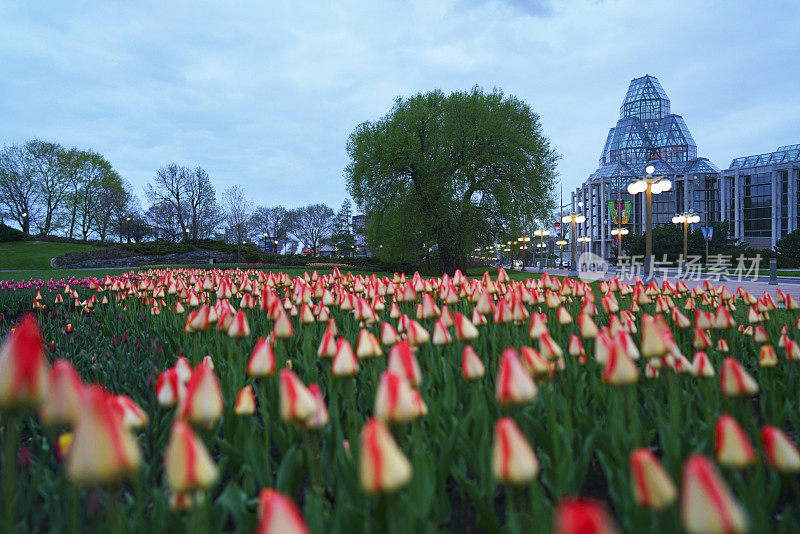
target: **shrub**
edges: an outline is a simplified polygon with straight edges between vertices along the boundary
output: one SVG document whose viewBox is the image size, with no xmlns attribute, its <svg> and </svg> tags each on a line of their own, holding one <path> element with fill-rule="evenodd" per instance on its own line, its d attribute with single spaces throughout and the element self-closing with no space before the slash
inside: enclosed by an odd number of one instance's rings
<svg viewBox="0 0 800 534">
<path fill-rule="evenodd" d="M 21 231 L 8 226 L 0 222 L 0 242 L 7 242 L 20 241 L 25 239 L 26 235 Z"/>
</svg>

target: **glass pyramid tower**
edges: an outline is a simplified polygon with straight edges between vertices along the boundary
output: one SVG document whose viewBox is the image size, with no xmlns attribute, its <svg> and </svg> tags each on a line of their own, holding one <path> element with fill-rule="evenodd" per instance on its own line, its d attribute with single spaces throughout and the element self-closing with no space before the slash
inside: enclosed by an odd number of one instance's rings
<svg viewBox="0 0 800 534">
<path fill-rule="evenodd" d="M 587 219 L 585 227 L 580 231 L 591 238 L 590 250 L 605 256 L 614 244 L 610 232 L 613 226 L 610 204 L 617 201 L 630 202 L 632 208 L 628 229 L 635 233 L 642 233 L 645 209 L 643 195 L 629 195 L 626 187 L 631 181 L 645 176 L 647 165 L 655 166 L 654 176 L 665 176 L 672 184 L 672 189 L 653 197 L 653 221 L 655 225 L 668 224 L 676 213 L 691 210 L 701 213 L 702 222 L 720 220 L 718 184 L 719 169 L 706 158 L 698 157 L 697 146 L 682 116 L 672 113 L 670 100 L 656 77 L 645 75 L 631 81 L 619 110 L 619 118 L 608 134 L 600 156 L 598 169 L 572 194 L 571 209 L 580 211 Z"/>
<path fill-rule="evenodd" d="M 697 146 L 682 117 L 671 112 L 671 102 L 657 78 L 647 75 L 632 80 L 621 106 L 617 123 L 609 131 L 599 162 L 599 168 L 589 179 L 594 179 L 619 175 L 628 176 L 642 175 L 645 167 L 651 164 L 655 166 L 657 173 L 665 175 L 702 172 L 718 173 L 718 169 L 706 159 L 697 157 Z"/>
</svg>

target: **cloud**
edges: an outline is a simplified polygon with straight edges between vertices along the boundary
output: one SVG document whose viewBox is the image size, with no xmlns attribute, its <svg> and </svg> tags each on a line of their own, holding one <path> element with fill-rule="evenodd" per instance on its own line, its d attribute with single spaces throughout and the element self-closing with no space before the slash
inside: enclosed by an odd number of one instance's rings
<svg viewBox="0 0 800 534">
<path fill-rule="evenodd" d="M 0 62 L 5 76 L 0 88 L 3 115 L 0 143 L 11 144 L 36 136 L 105 153 L 123 177 L 141 189 L 160 167 L 172 161 L 205 167 L 219 190 L 241 183 L 257 203 L 293 206 L 320 201 L 336 207 L 346 195 L 342 174 L 347 162 L 345 144 L 355 125 L 387 114 L 395 97 L 438 88 L 448 91 L 497 86 L 529 103 L 541 118 L 544 130 L 563 157 L 558 168 L 568 192 L 594 171 L 608 129 L 617 121 L 619 107 L 630 79 L 648 73 L 658 77 L 672 101 L 674 112 L 683 115 L 703 155 L 724 168 L 734 156 L 765 151 L 795 141 L 800 99 L 791 74 L 798 66 L 800 6 L 735 3 L 707 5 L 686 0 L 657 2 L 572 0 L 561 2 L 513 0 L 471 0 L 387 2 L 344 0 L 334 3 L 185 2 L 169 3 L 148 0 L 134 3 L 6 3 L 0 6 Z M 719 31 L 740 26 L 747 21 L 747 32 Z"/>
</svg>

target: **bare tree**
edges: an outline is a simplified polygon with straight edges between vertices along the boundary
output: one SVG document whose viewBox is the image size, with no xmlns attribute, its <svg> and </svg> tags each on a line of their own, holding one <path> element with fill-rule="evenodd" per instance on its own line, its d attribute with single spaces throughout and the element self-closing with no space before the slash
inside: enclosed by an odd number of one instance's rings
<svg viewBox="0 0 800 534">
<path fill-rule="evenodd" d="M 166 201 L 161 201 L 150 206 L 144 216 L 149 223 L 153 232 L 154 237 L 170 241 L 176 241 L 180 239 L 181 229 L 176 210 L 172 204 Z"/>
<path fill-rule="evenodd" d="M 260 206 L 256 208 L 251 220 L 250 224 L 258 239 L 264 238 L 270 242 L 274 247 L 276 253 L 279 249 L 279 245 L 285 243 L 287 239 L 287 234 L 290 223 L 287 210 L 281 206 L 269 207 Z"/>
<path fill-rule="evenodd" d="M 25 234 L 30 234 L 30 227 L 31 221 L 38 220 L 39 211 L 38 204 L 40 194 L 34 177 L 28 165 L 25 147 L 14 145 L 3 149 L 0 153 L 0 204 L 4 207 L 8 214 L 20 227 Z"/>
<path fill-rule="evenodd" d="M 192 169 L 172 163 L 159 169 L 152 183 L 147 185 L 146 195 L 152 204 L 169 203 L 173 209 L 180 227 L 180 235 L 187 239 L 201 239 L 211 236 L 221 220 L 218 207 L 216 201 L 215 190 L 206 171 L 200 167 Z"/>
<path fill-rule="evenodd" d="M 334 211 L 329 207 L 323 204 L 314 204 L 298 208 L 290 211 L 290 217 L 291 225 L 290 230 L 292 234 L 316 255 L 319 247 L 322 243 L 330 234 L 333 225 L 334 217 Z"/>
<path fill-rule="evenodd" d="M 44 210 L 44 216 L 38 225 L 41 234 L 50 234 L 53 226 L 58 208 L 68 193 L 68 182 L 67 178 L 68 172 L 66 152 L 59 144 L 34 139 L 27 142 L 24 147 L 26 154 L 27 165 L 39 192 L 39 198 Z"/>
<path fill-rule="evenodd" d="M 180 228 L 180 234 L 183 238 L 187 238 L 187 229 L 186 216 L 188 211 L 187 204 L 189 194 L 187 190 L 189 178 L 185 168 L 181 167 L 174 163 L 170 163 L 166 166 L 158 169 L 153 183 L 146 186 L 146 195 L 152 204 L 162 205 L 166 203 L 171 206 Z"/>
<path fill-rule="evenodd" d="M 188 219 L 190 234 L 192 239 L 208 238 L 220 222 L 219 210 L 216 201 L 215 190 L 206 171 L 202 167 L 197 167 L 193 170 L 185 169 L 184 171 L 188 176 L 186 183 L 186 208 L 188 212 Z"/>
<path fill-rule="evenodd" d="M 237 261 L 241 262 L 240 248 L 242 244 L 248 236 L 248 224 L 252 218 L 253 210 L 252 205 L 241 186 L 237 185 L 228 188 L 224 191 L 222 203 L 223 211 L 228 230 L 237 243 Z"/>
</svg>

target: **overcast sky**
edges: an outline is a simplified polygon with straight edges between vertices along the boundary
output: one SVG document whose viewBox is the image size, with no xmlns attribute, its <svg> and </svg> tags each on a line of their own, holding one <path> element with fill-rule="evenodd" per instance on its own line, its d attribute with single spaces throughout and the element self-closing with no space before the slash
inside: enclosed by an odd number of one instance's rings
<svg viewBox="0 0 800 534">
<path fill-rule="evenodd" d="M 490 91 L 495 86 L 528 102 L 541 118 L 544 130 L 562 157 L 558 168 L 566 192 L 595 171 L 600 152 L 631 79 L 646 74 L 657 76 L 672 102 L 672 111 L 683 116 L 698 145 L 698 153 L 725 169 L 733 157 L 771 151 L 780 145 L 800 143 L 800 1 L 583 1 L 507 0 L 251 2 L 234 1 L 37 2 L 0 0 L 0 145 L 18 143 L 34 137 L 102 152 L 143 199 L 142 187 L 161 165 L 171 162 L 206 168 L 219 192 L 229 185 L 242 184 L 258 204 L 293 207 L 319 201 L 336 208 L 345 197 L 346 138 L 358 123 L 386 115 L 395 97 L 438 88 L 447 92 L 479 85 Z"/>
</svg>

